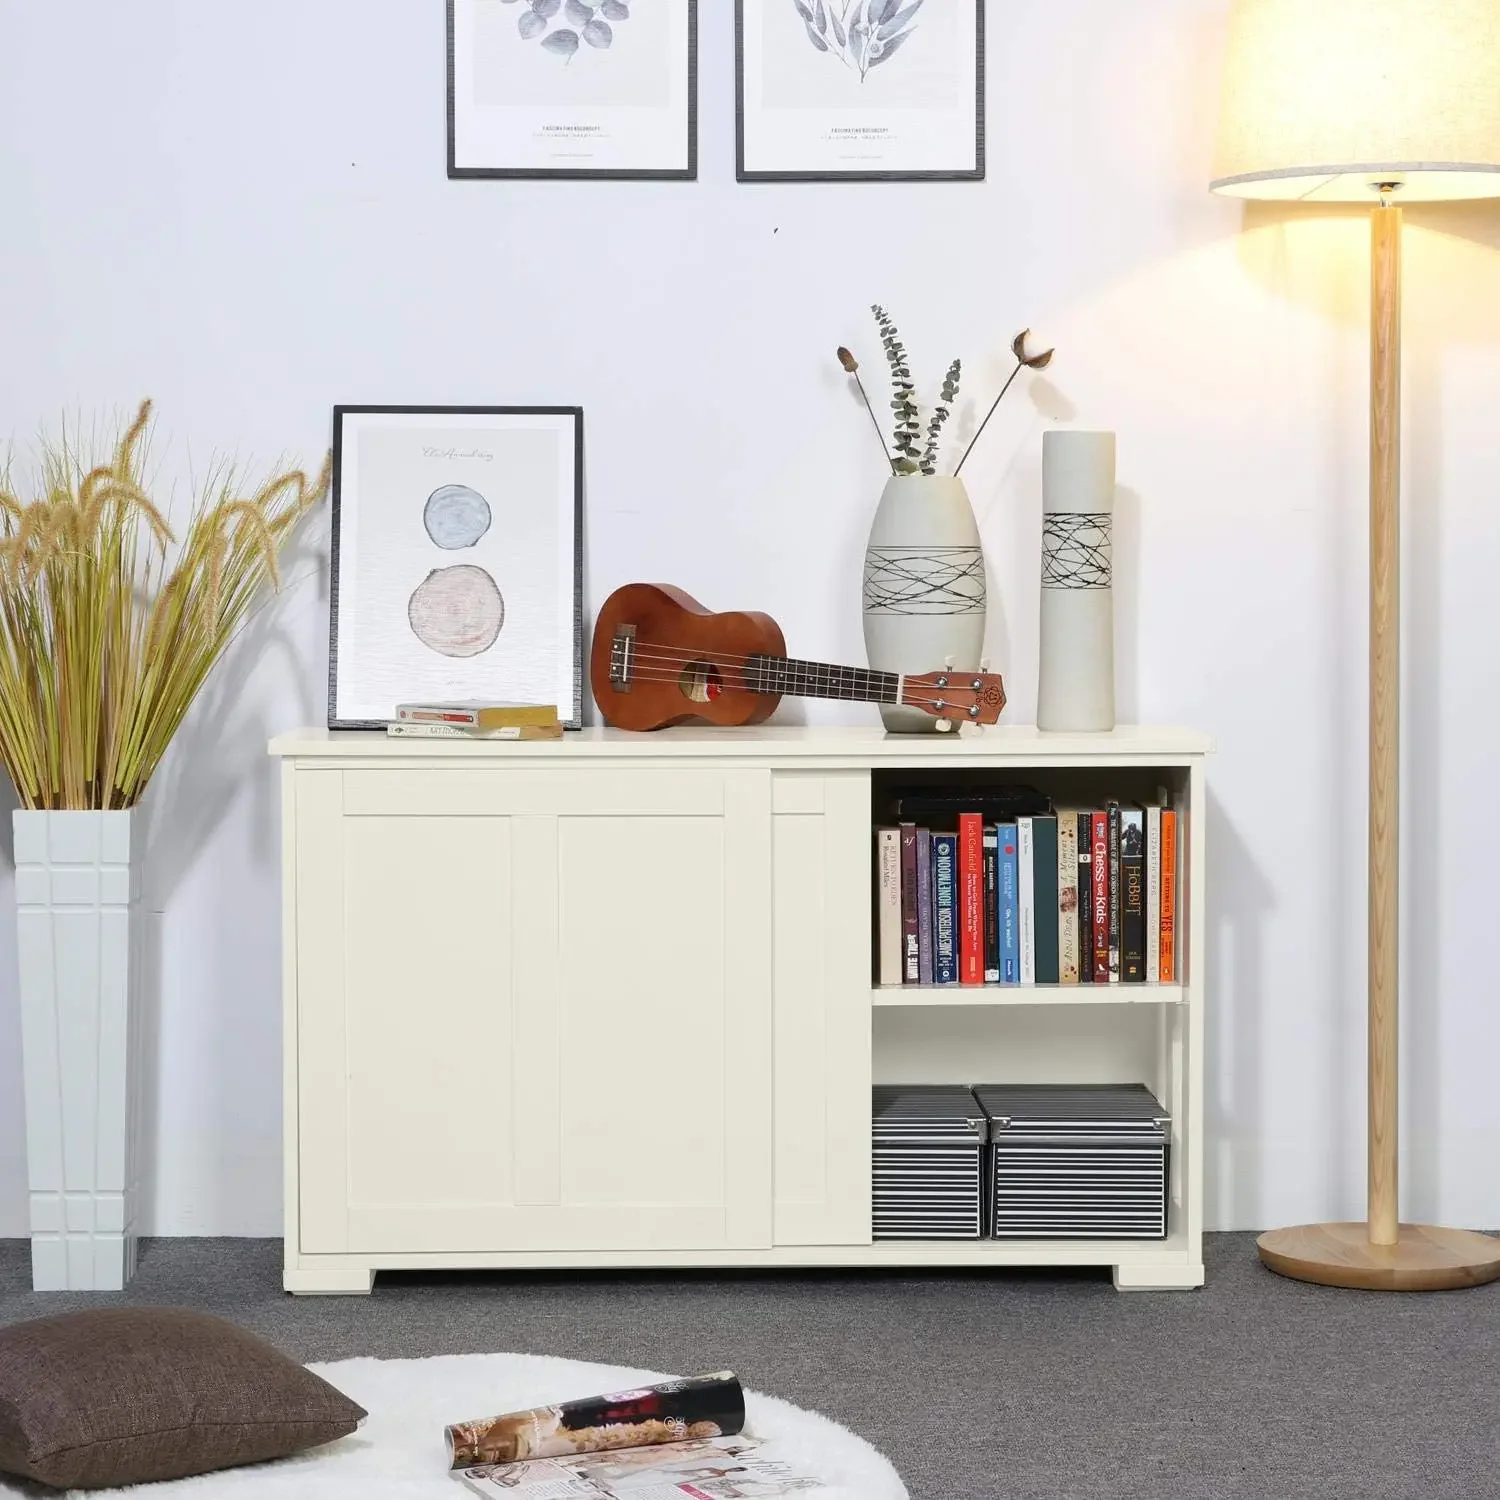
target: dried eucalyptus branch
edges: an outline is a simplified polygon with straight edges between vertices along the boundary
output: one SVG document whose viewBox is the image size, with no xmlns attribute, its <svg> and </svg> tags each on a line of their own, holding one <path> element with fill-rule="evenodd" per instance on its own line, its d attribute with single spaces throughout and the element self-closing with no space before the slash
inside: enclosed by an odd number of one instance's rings
<svg viewBox="0 0 1500 1500">
<path fill-rule="evenodd" d="M 1028 355 L 1025 346 L 1031 330 L 1026 329 L 1016 336 L 1012 344 L 1012 352 L 1016 362 L 1015 366 L 996 399 L 965 451 L 953 474 L 957 477 L 996 411 L 1023 368 L 1044 369 L 1050 364 L 1055 354 L 1055 349 L 1049 349 L 1035 355 Z"/>
<path fill-rule="evenodd" d="M 894 457 L 887 445 L 859 373 L 859 363 L 849 350 L 841 346 L 837 352 L 841 367 L 854 377 L 881 442 L 882 451 L 894 474 L 934 476 L 937 472 L 938 446 L 959 394 L 963 363 L 955 359 L 944 378 L 938 402 L 927 424 L 925 446 L 917 446 L 923 430 L 905 347 L 893 322 L 881 305 L 872 308 L 890 369 L 893 387 Z M 1025 348 L 1031 330 L 1023 330 L 1010 346 L 1017 363 L 953 472 L 957 477 L 992 417 L 1023 368 L 1042 370 L 1050 364 L 1056 351 L 1051 348 L 1034 355 Z"/>
<path fill-rule="evenodd" d="M 917 441 L 921 431 L 920 414 L 915 398 L 915 388 L 907 361 L 907 354 L 897 329 L 883 307 L 876 305 L 871 308 L 876 319 L 886 357 L 891 369 L 894 395 L 891 404 L 894 414 L 894 445 L 897 455 L 894 466 L 898 474 L 912 474 L 920 471 L 920 461 Z"/>
<path fill-rule="evenodd" d="M 928 425 L 928 439 L 921 461 L 921 473 L 930 476 L 935 475 L 937 450 L 943 427 L 951 416 L 951 409 L 958 396 L 961 377 L 961 361 L 956 359 L 950 367 L 942 387 L 940 400 Z"/>
</svg>

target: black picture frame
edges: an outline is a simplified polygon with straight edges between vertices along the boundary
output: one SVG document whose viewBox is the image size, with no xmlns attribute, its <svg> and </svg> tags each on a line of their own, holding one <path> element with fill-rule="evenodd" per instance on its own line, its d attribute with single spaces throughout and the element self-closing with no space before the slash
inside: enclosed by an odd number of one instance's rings
<svg viewBox="0 0 1500 1500">
<path fill-rule="evenodd" d="M 566 417 L 573 421 L 573 543 L 571 645 L 572 703 L 557 705 L 561 723 L 570 730 L 582 728 L 584 673 L 583 563 L 584 493 L 584 412 L 582 406 L 454 406 L 341 404 L 334 406 L 330 510 L 329 668 L 327 726 L 331 731 L 384 729 L 388 720 L 342 719 L 338 712 L 338 685 L 341 555 L 341 519 L 343 511 L 344 459 L 344 425 L 346 416 L 369 415 L 456 417 L 479 416 Z"/>
<path fill-rule="evenodd" d="M 447 175 L 450 180 L 595 180 L 696 181 L 698 177 L 699 145 L 699 50 L 698 0 L 688 0 L 687 119 L 687 166 L 681 169 L 661 168 L 617 169 L 459 166 L 457 161 L 455 0 L 446 0 L 446 47 Z"/>
<path fill-rule="evenodd" d="M 976 20 L 975 164 L 971 170 L 935 171 L 747 171 L 745 164 L 744 0 L 735 0 L 735 103 L 736 125 L 736 180 L 741 183 L 930 182 L 960 182 L 983 181 L 986 175 L 986 17 L 985 0 L 974 0 Z"/>
</svg>

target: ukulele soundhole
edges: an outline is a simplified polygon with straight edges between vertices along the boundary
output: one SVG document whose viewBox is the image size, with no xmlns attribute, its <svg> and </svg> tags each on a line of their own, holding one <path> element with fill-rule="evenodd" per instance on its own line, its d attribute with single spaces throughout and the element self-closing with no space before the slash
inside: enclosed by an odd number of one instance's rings
<svg viewBox="0 0 1500 1500">
<path fill-rule="evenodd" d="M 684 667 L 679 677 L 679 686 L 685 697 L 694 703 L 707 704 L 717 700 L 724 692 L 724 682 L 721 674 L 711 662 L 696 660 Z"/>
</svg>

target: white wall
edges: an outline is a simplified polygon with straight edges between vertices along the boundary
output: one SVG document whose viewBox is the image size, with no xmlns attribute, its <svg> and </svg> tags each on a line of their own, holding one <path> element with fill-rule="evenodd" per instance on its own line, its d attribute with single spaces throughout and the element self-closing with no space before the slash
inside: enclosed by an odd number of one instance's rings
<svg viewBox="0 0 1500 1500">
<path fill-rule="evenodd" d="M 56 415 L 159 400 L 164 479 L 216 450 L 317 458 L 336 402 L 577 402 L 587 409 L 589 603 L 635 577 L 675 579 L 711 605 L 771 610 L 799 653 L 858 662 L 859 549 L 881 481 L 869 431 L 832 358 L 840 342 L 878 358 L 865 307 L 884 300 L 931 378 L 962 353 L 976 398 L 1003 373 L 1010 336 L 1026 322 L 1061 350 L 1053 369 L 998 417 L 969 471 L 993 572 L 993 657 L 1008 677 L 1019 722 L 1035 699 L 1039 431 L 1054 419 L 1118 428 L 1125 499 L 1119 561 L 1121 718 L 1194 723 L 1219 738 L 1212 778 L 1211 1218 L 1219 1228 L 1358 1214 L 1362 1206 L 1365 223 L 1359 213 L 1250 212 L 1206 194 L 1225 0 L 995 0 L 990 6 L 990 174 L 985 185 L 738 186 L 733 182 L 731 0 L 702 0 L 702 180 L 696 184 L 449 183 L 444 176 L 441 0 L 130 0 L 0 0 L 0 429 L 25 436 Z M 1500 1112 L 1493 1083 L 1500 1033 L 1486 916 L 1497 721 L 1493 601 L 1500 565 L 1495 409 L 1500 390 L 1500 209 L 1411 215 L 1407 536 L 1405 1143 L 1409 1215 L 1500 1225 Z M 161 1233 L 277 1233 L 279 1224 L 279 1021 L 275 796 L 265 736 L 322 714 L 326 628 L 320 585 L 305 582 L 281 600 L 191 724 L 159 796 L 164 998 L 154 1226 Z M 24 1231 L 24 1178 L 13 938 L 0 938 L 0 1234 Z"/>
</svg>

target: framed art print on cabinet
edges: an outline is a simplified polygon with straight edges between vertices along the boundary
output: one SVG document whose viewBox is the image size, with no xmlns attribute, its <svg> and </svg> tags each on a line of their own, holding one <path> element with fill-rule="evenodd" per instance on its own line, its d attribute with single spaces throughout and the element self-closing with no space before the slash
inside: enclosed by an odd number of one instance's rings
<svg viewBox="0 0 1500 1500">
<path fill-rule="evenodd" d="M 736 0 L 737 175 L 740 181 L 827 181 L 980 180 L 985 176 L 984 0 Z"/>
<path fill-rule="evenodd" d="M 697 175 L 697 0 L 447 0 L 448 177 L 453 178 L 595 178 L 694 179 Z"/>
<path fill-rule="evenodd" d="M 480 700 L 553 704 L 568 727 L 580 727 L 582 706 L 582 413 L 580 408 L 339 406 L 334 417 L 329 728 L 375 728 L 390 722 L 400 701 Z"/>
</svg>

